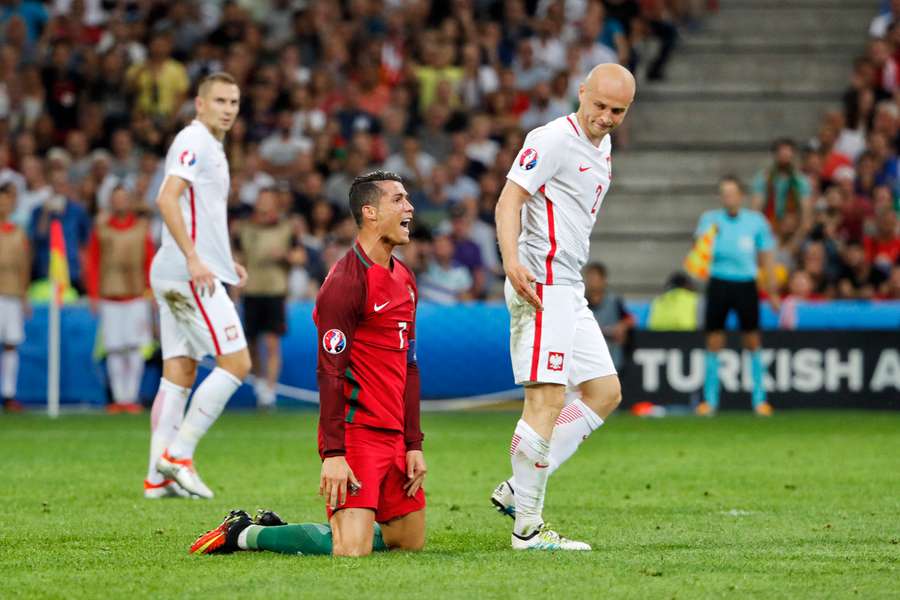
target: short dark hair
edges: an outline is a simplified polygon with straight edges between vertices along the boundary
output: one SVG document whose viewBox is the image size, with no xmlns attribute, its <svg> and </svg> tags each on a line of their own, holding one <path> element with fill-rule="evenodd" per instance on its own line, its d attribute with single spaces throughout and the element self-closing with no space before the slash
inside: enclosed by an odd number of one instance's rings
<svg viewBox="0 0 900 600">
<path fill-rule="evenodd" d="M 741 179 L 737 175 L 733 174 L 725 174 L 720 178 L 719 183 L 720 185 L 727 182 L 732 183 L 737 186 L 740 192 L 745 192 L 745 187 Z"/>
<path fill-rule="evenodd" d="M 595 271 L 599 273 L 602 277 L 607 278 L 607 269 L 605 264 L 601 262 L 590 262 L 586 268 L 586 272 Z"/>
<path fill-rule="evenodd" d="M 378 170 L 359 176 L 355 177 L 350 189 L 349 196 L 350 211 L 358 227 L 362 225 L 362 207 L 368 205 L 375 205 L 383 192 L 376 182 L 383 181 L 395 181 L 402 184 L 403 180 L 401 176 L 391 171 Z"/>
<path fill-rule="evenodd" d="M 771 151 L 773 152 L 777 151 L 780 147 L 784 146 L 788 146 L 795 150 L 796 150 L 797 146 L 796 142 L 792 138 L 786 137 L 781 137 L 774 140 L 771 147 Z"/>
</svg>

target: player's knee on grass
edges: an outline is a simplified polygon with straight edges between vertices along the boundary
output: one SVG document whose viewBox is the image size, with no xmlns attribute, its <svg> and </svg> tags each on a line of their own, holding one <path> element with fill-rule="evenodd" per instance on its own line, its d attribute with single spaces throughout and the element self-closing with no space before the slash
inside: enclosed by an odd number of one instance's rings
<svg viewBox="0 0 900 600">
<path fill-rule="evenodd" d="M 423 509 L 381 524 L 382 537 L 386 546 L 391 550 L 420 551 L 425 547 L 425 514 Z"/>
<path fill-rule="evenodd" d="M 360 543 L 345 543 L 340 544 L 336 543 L 333 544 L 333 548 L 332 555 L 342 557 L 361 557 L 368 556 L 372 551 L 371 543 L 369 543 L 367 547 Z"/>
</svg>

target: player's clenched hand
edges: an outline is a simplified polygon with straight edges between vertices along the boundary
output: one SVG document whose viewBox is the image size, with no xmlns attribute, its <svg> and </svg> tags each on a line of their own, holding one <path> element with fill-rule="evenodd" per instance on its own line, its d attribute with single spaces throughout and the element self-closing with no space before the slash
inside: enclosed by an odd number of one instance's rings
<svg viewBox="0 0 900 600">
<path fill-rule="evenodd" d="M 536 277 L 523 265 L 517 263 L 509 266 L 506 270 L 506 275 L 515 291 L 537 310 L 543 310 L 542 302 L 536 293 L 532 284 L 536 281 Z"/>
<path fill-rule="evenodd" d="M 411 450 L 406 453 L 407 477 L 407 481 L 404 485 L 407 495 L 413 497 L 421 487 L 425 477 L 427 469 L 422 450 Z"/>
<path fill-rule="evenodd" d="M 248 274 L 246 270 L 243 266 L 236 262 L 234 262 L 234 267 L 239 279 L 238 284 L 237 282 L 236 287 L 243 287 L 246 285 L 248 278 Z"/>
<path fill-rule="evenodd" d="M 320 482 L 319 495 L 324 496 L 329 507 L 333 510 L 346 502 L 347 497 L 348 483 L 351 488 L 360 489 L 361 485 L 347 463 L 344 456 L 327 457 L 323 461 Z"/>
<path fill-rule="evenodd" d="M 208 291 L 208 295 L 212 297 L 215 287 L 215 277 L 208 267 L 203 262 L 195 252 L 187 258 L 187 266 L 191 280 L 198 294 L 203 296 L 205 291 Z"/>
</svg>

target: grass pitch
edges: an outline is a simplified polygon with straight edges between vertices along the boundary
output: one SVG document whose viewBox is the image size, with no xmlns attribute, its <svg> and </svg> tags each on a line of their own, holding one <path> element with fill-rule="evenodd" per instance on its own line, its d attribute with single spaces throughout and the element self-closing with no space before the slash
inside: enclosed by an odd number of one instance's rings
<svg viewBox="0 0 900 600">
<path fill-rule="evenodd" d="M 53 423 L 38 415 L 0 415 L 0 453 L 4 470 L 0 493 L 3 518 L 0 527 L 0 597 L 411 598 L 698 598 L 899 597 L 900 582 L 900 415 L 885 413 L 780 413 L 770 420 L 729 413 L 714 420 L 693 419 L 639 420 L 625 415 L 613 418 L 551 479 L 545 517 L 565 535 L 592 543 L 593 553 L 514 553 L 509 548 L 510 521 L 491 510 L 488 497 L 494 485 L 509 473 L 508 443 L 515 420 L 513 413 L 469 413 L 425 416 L 429 532 L 427 550 L 420 554 L 386 553 L 359 560 L 252 553 L 204 557 L 189 556 L 186 550 L 196 535 L 216 525 L 230 508 L 272 507 L 291 522 L 324 520 L 324 512 L 317 491 L 319 464 L 315 452 L 315 414 L 299 412 L 268 415 L 226 414 L 201 443 L 196 462 L 217 496 L 214 501 L 146 501 L 141 495 L 148 439 L 148 417 L 66 416 Z"/>
</svg>

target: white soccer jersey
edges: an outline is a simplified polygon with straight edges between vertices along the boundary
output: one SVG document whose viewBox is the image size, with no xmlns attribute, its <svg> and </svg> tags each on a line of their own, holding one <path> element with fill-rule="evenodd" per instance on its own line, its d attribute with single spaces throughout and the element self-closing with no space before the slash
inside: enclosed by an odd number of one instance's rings
<svg viewBox="0 0 900 600">
<path fill-rule="evenodd" d="M 569 114 L 531 131 L 506 177 L 531 193 L 522 210 L 522 232 L 518 241 L 519 259 L 536 277 L 538 282 L 548 285 L 561 284 L 570 285 L 582 281 L 581 270 L 588 260 L 590 236 L 599 209 L 611 183 L 611 144 L 609 135 L 605 136 L 598 147 L 593 145 L 584 134 L 574 114 Z"/>
<path fill-rule="evenodd" d="M 218 279 L 225 283 L 234 284 L 240 281 L 234 267 L 230 244 L 227 217 L 227 204 L 230 182 L 229 168 L 223 146 L 200 121 L 194 120 L 190 125 L 181 130 L 175 138 L 166 156 L 165 176 L 178 176 L 190 184 L 179 200 L 185 225 L 194 243 L 198 255 Z M 190 279 L 185 258 L 168 229 L 164 226 L 160 248 L 154 258 L 151 272 L 153 277 L 173 281 L 186 281 Z"/>
</svg>

